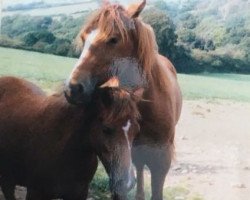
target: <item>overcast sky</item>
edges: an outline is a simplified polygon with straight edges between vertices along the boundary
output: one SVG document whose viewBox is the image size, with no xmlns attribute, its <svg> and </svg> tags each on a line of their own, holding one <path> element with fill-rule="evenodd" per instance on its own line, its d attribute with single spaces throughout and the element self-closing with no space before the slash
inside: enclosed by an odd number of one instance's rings
<svg viewBox="0 0 250 200">
<path fill-rule="evenodd" d="M 20 3 L 24 4 L 32 2 L 40 2 L 41 0 L 0 0 L 1 1 L 3 1 L 3 4 L 6 6 L 15 4 Z M 45 2 L 51 3 L 64 2 L 82 2 L 85 0 L 43 0 Z"/>
<path fill-rule="evenodd" d="M 3 1 L 3 7 L 6 7 L 10 5 L 22 3 L 22 4 L 26 4 L 32 2 L 39 2 L 42 0 L 0 0 L 1 1 Z M 84 0 L 43 0 L 43 2 L 46 2 L 52 4 L 50 3 L 66 2 L 72 3 L 73 2 L 84 2 Z M 124 5 L 125 5 L 125 6 L 130 4 L 131 3 L 139 2 L 142 0 L 109 0 L 112 2 L 119 2 Z M 89 0 L 85 0 L 87 1 Z"/>
</svg>

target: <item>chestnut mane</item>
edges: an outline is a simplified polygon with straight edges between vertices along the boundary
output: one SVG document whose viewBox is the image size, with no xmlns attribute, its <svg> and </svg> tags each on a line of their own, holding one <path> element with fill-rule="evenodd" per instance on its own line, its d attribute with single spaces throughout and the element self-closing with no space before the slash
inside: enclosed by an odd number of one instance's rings
<svg viewBox="0 0 250 200">
<path fill-rule="evenodd" d="M 156 61 L 156 55 L 158 52 L 158 47 L 156 41 L 154 32 L 150 25 L 143 23 L 141 19 L 137 18 L 130 18 L 127 12 L 123 6 L 116 4 L 106 4 L 97 11 L 92 15 L 90 17 L 83 29 L 81 31 L 79 36 L 83 39 L 83 35 L 90 32 L 94 28 L 98 28 L 102 34 L 100 37 L 104 39 L 108 37 L 113 33 L 118 30 L 118 31 L 121 36 L 123 41 L 129 40 L 129 31 L 134 30 L 135 40 L 135 45 L 137 45 L 137 55 L 140 65 L 142 68 L 143 72 L 147 74 L 151 74 L 151 68 L 155 65 Z"/>
</svg>

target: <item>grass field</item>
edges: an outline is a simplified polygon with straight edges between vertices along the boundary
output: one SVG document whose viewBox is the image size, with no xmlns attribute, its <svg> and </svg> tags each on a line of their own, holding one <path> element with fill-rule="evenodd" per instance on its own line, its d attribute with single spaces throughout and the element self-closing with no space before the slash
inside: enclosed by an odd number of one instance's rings
<svg viewBox="0 0 250 200">
<path fill-rule="evenodd" d="M 5 11 L 2 13 L 3 17 L 5 16 L 18 15 L 22 15 L 41 16 L 46 16 L 50 15 L 52 16 L 62 14 L 71 15 L 73 16 L 77 14 L 81 14 L 84 12 L 96 9 L 98 7 L 98 3 L 95 1 L 89 1 L 85 3 L 77 3 L 77 4 L 57 6 L 45 8 L 31 9 L 25 10 L 9 11 Z"/>
<path fill-rule="evenodd" d="M 23 77 L 35 82 L 47 91 L 55 90 L 68 76 L 72 68 L 76 62 L 76 59 L 38 53 L 12 49 L 0 48 L 0 76 L 7 75 L 11 75 Z M 209 100 L 218 99 L 227 99 L 237 101 L 250 101 L 250 75 L 226 74 L 209 74 L 191 75 L 179 74 L 178 76 L 181 87 L 183 93 L 184 99 L 205 99 Z"/>
<path fill-rule="evenodd" d="M 189 75 L 179 74 L 179 79 L 184 98 L 185 99 L 206 99 L 210 100 L 219 99 L 224 99 L 236 101 L 241 101 L 250 102 L 250 75 L 228 74 L 213 74 L 193 75 Z"/>
</svg>

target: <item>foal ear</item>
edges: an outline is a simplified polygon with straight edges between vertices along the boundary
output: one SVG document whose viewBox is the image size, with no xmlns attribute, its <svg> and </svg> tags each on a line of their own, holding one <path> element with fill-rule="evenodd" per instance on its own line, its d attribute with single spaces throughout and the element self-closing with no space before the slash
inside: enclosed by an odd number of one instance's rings
<svg viewBox="0 0 250 200">
<path fill-rule="evenodd" d="M 115 76 L 111 78 L 106 82 L 100 86 L 99 87 L 101 90 L 101 98 L 102 102 L 104 105 L 105 106 L 111 106 L 115 100 L 114 91 L 114 90 L 112 89 L 120 87 L 119 86 L 119 79 Z"/>
<path fill-rule="evenodd" d="M 137 4 L 132 4 L 128 6 L 127 11 L 128 12 L 130 17 L 133 18 L 137 18 L 140 14 L 144 8 L 146 4 L 146 0 L 142 0 L 142 2 Z"/>
<path fill-rule="evenodd" d="M 105 107 L 110 107 L 113 103 L 114 101 L 112 88 L 107 87 L 102 89 L 101 90 L 101 96 L 100 94 L 101 100 L 102 102 Z"/>
<path fill-rule="evenodd" d="M 119 86 L 119 79 L 118 78 L 114 76 L 114 77 L 111 78 L 106 82 L 99 87 L 102 88 L 106 88 L 104 87 L 114 88 L 118 88 Z"/>
<path fill-rule="evenodd" d="M 134 90 L 132 94 L 132 98 L 137 102 L 141 101 L 143 97 L 144 92 L 144 88 L 138 88 Z"/>
</svg>

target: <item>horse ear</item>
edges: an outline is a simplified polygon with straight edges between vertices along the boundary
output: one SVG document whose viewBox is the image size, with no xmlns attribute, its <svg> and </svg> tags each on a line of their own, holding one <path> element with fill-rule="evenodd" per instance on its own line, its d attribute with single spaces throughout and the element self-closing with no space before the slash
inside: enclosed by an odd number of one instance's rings
<svg viewBox="0 0 250 200">
<path fill-rule="evenodd" d="M 141 101 L 143 97 L 144 92 L 144 88 L 138 88 L 134 90 L 132 94 L 133 99 L 137 102 Z"/>
<path fill-rule="evenodd" d="M 127 7 L 127 12 L 128 12 L 130 17 L 133 18 L 137 18 L 140 14 L 144 8 L 146 4 L 146 0 L 141 1 L 143 2 L 137 4 L 133 4 L 129 5 L 128 9 Z"/>
</svg>

